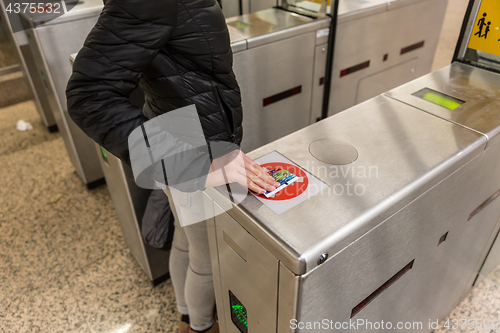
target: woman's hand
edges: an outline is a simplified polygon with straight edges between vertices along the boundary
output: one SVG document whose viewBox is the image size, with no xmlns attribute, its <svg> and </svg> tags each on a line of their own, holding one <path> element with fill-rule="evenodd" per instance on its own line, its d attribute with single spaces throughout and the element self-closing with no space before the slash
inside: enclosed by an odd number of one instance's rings
<svg viewBox="0 0 500 333">
<path fill-rule="evenodd" d="M 236 149 L 235 151 L 216 159 L 212 163 L 211 170 L 206 179 L 205 187 L 213 187 L 223 185 L 227 183 L 231 183 L 236 182 L 246 187 L 255 193 L 262 194 L 268 191 L 272 191 L 280 185 L 257 163 L 252 160 L 242 152 Z"/>
</svg>

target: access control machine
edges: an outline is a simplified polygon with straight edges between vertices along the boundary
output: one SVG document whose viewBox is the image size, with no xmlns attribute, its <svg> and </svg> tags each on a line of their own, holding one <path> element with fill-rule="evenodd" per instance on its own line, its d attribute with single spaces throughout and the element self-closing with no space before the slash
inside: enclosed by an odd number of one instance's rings
<svg viewBox="0 0 500 333">
<path fill-rule="evenodd" d="M 73 122 L 68 113 L 65 93 L 67 84 L 72 72 L 71 64 L 68 60 L 69 55 L 79 51 L 83 45 L 85 38 L 95 24 L 103 6 L 102 0 L 87 0 L 79 2 L 69 11 L 63 15 L 53 19 L 53 14 L 47 13 L 42 14 L 26 12 L 21 14 L 21 20 L 25 27 L 29 45 L 34 59 L 34 63 L 37 70 L 31 74 L 38 77 L 43 83 L 43 93 L 46 97 L 51 107 L 58 128 L 64 141 L 68 155 L 75 169 L 85 185 L 91 188 L 103 183 L 104 179 L 102 170 L 99 164 L 93 141 Z"/>
<path fill-rule="evenodd" d="M 235 205 L 225 188 L 205 190 L 206 208 L 213 217 L 207 219 L 220 328 L 222 333 L 344 332 L 348 330 L 363 332 L 429 332 L 456 307 L 472 287 L 498 233 L 500 222 L 500 33 L 500 7 L 495 0 L 472 0 L 467 11 L 453 64 L 401 86 L 253 151 L 248 155 L 269 170 L 284 169 L 301 178 L 270 198 L 249 193 L 244 200 Z"/>
</svg>

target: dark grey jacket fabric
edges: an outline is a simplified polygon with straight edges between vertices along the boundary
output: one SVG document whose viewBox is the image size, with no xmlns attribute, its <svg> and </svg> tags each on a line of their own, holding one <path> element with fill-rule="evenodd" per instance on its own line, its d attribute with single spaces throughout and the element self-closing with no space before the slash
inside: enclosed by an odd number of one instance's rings
<svg viewBox="0 0 500 333">
<path fill-rule="evenodd" d="M 240 90 L 232 69 L 232 54 L 227 26 L 217 0 L 108 0 L 95 26 L 88 36 L 74 63 L 73 72 L 66 90 L 69 115 L 84 132 L 114 155 L 130 164 L 127 140 L 133 130 L 153 117 L 195 103 L 206 141 L 226 141 L 240 144 L 242 136 L 242 111 Z M 139 83 L 146 96 L 146 101 L 142 110 L 129 103 L 129 96 Z"/>
<path fill-rule="evenodd" d="M 166 251 L 170 250 L 172 243 L 175 226 L 174 225 L 174 216 L 167 197 L 163 190 L 152 190 L 147 203 L 144 215 L 141 221 L 141 234 L 146 243 L 156 248 L 162 249 Z"/>
</svg>

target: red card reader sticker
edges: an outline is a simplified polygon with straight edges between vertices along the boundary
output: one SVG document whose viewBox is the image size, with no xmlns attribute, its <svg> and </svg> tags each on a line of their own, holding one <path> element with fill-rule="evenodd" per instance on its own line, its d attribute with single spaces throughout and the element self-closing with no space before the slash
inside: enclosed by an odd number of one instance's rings
<svg viewBox="0 0 500 333">
<path fill-rule="evenodd" d="M 294 198 L 300 195 L 305 192 L 308 186 L 309 182 L 308 178 L 306 173 L 297 166 L 280 162 L 275 163 L 266 163 L 261 165 L 261 167 L 271 170 L 277 168 L 282 168 L 291 173 L 295 174 L 299 179 L 288 186 L 284 188 L 279 192 L 276 193 L 274 197 L 267 197 L 263 195 L 259 195 L 259 197 L 268 200 L 277 200 L 275 201 L 288 200 Z"/>
</svg>

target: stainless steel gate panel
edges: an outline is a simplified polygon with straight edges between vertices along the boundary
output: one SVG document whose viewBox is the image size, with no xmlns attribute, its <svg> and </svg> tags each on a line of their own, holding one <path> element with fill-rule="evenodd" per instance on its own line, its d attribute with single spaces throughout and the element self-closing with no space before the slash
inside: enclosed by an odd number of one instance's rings
<svg viewBox="0 0 500 333">
<path fill-rule="evenodd" d="M 214 208 L 216 213 L 215 221 L 217 233 L 217 241 L 221 281 L 223 313 L 230 313 L 231 306 L 229 292 L 232 292 L 247 309 L 251 309 L 248 313 L 248 325 L 258 332 L 267 333 L 276 333 L 278 280 L 279 261 L 253 237 L 227 214 L 216 204 Z M 231 316 L 224 316 L 218 317 L 223 320 L 227 333 L 241 333 L 232 322 Z M 241 288 L 242 283 L 246 288 Z"/>
<path fill-rule="evenodd" d="M 241 147 L 243 151 L 248 151 L 307 126 L 310 120 L 310 115 L 308 111 L 310 107 L 314 51 L 314 43 L 315 31 L 310 33 L 286 39 L 267 45 L 246 50 L 234 54 L 234 70 L 241 89 L 244 113 L 243 124 L 244 137 Z M 266 105 L 265 99 L 277 94 L 295 89 L 299 92 L 284 99 Z"/>
<path fill-rule="evenodd" d="M 359 80 L 356 98 L 356 104 L 360 103 L 385 92 L 391 89 L 396 85 L 398 86 L 411 81 L 417 78 L 415 69 L 419 63 L 418 58 L 416 58 L 400 64 L 399 64 L 375 74 L 367 76 Z"/>
<path fill-rule="evenodd" d="M 331 101 L 329 107 L 329 115 L 333 115 L 369 98 L 375 97 L 380 91 L 373 91 L 372 95 L 363 95 L 364 99 L 357 98 L 359 81 L 364 78 L 384 71 L 411 60 L 416 60 L 413 74 L 415 78 L 430 72 L 439 36 L 447 2 L 439 0 L 416 0 L 412 1 L 374 2 L 371 8 L 366 7 L 371 1 L 359 4 L 346 6 L 347 13 L 342 11 L 342 6 L 339 7 L 339 12 L 333 68 L 332 72 Z M 397 78 L 393 82 L 386 78 L 386 87 L 395 88 L 402 80 Z M 407 78 L 406 69 L 403 69 L 402 76 Z"/>
<path fill-rule="evenodd" d="M 315 47 L 314 71 L 312 85 L 312 90 L 310 124 L 312 124 L 320 120 L 321 120 L 321 115 L 323 102 L 324 82 L 324 78 L 325 74 L 328 44 L 321 44 Z M 315 37 L 317 41 L 322 38 Z"/>
<path fill-rule="evenodd" d="M 170 252 L 154 248 L 143 241 L 140 228 L 142 219 L 151 190 L 139 188 L 135 183 L 131 168 L 116 157 L 108 152 L 106 152 L 106 158 L 102 153 L 100 146 L 94 143 L 95 149 L 100 157 L 100 164 L 104 173 L 110 194 L 125 241 L 132 254 L 149 278 L 154 284 L 161 281 L 168 276 L 169 268 L 168 264 Z"/>
<path fill-rule="evenodd" d="M 284 264 L 280 262 L 279 274 L 278 307 L 278 314 L 277 333 L 286 333 L 293 332 L 293 330 L 290 326 L 290 322 L 291 318 L 297 318 L 298 302 L 298 298 L 300 277 L 292 273 Z"/>
<path fill-rule="evenodd" d="M 218 0 L 221 6 L 224 17 L 228 18 L 243 14 L 247 14 L 271 8 L 276 5 L 276 0 Z"/>
<path fill-rule="evenodd" d="M 274 8 L 226 19 L 230 34 L 233 53 L 233 69 L 238 80 L 242 95 L 244 139 L 241 146 L 243 151 L 249 151 L 306 126 L 310 123 L 311 91 L 315 55 L 316 31 L 329 27 L 329 19 L 314 19 Z"/>
<path fill-rule="evenodd" d="M 498 267 L 500 266 L 500 238 L 498 237 L 498 233 L 497 233 L 495 241 L 491 248 L 485 261 L 481 269 L 480 273 L 481 275 L 478 280 L 489 275 L 491 273 Z"/>
<path fill-rule="evenodd" d="M 307 33 L 322 27 L 327 27 L 329 20 L 325 19 L 315 19 L 295 14 L 275 8 L 271 8 L 254 13 L 238 16 L 226 19 L 226 22 L 230 30 L 236 31 L 248 40 L 249 48 L 260 46 L 265 44 Z"/>
<path fill-rule="evenodd" d="M 3 0 L 0 0 L 0 19 L 5 22 L 7 32 L 10 36 L 15 50 L 18 56 L 19 61 L 27 81 L 29 87 L 32 93 L 35 105 L 44 125 L 51 131 L 56 131 L 57 127 L 52 108 L 44 93 L 43 83 L 38 74 L 37 76 L 38 70 L 34 62 L 33 56 L 29 47 L 25 31 L 13 32 L 12 27 L 14 25 L 21 25 L 19 14 L 12 13 L 8 16 L 5 10 L 5 5 Z M 18 22 L 11 22 L 10 18 L 17 21 Z"/>
<path fill-rule="evenodd" d="M 414 198 L 410 202 L 390 200 L 395 209 L 387 218 L 374 224 L 372 229 L 359 234 L 352 226 L 357 223 L 358 218 L 353 218 L 349 224 L 334 231 L 329 227 L 343 216 L 342 208 L 335 203 L 338 199 L 344 207 L 350 204 L 344 198 L 326 193 L 300 205 L 291 209 L 288 216 L 269 214 L 263 205 L 249 205 L 252 197 L 225 213 L 219 208 L 216 225 L 222 296 L 231 291 L 253 290 L 252 297 L 243 302 L 249 316 L 262 306 L 260 297 L 265 297 L 269 311 L 274 311 L 274 298 L 278 300 L 278 332 L 311 332 L 306 329 L 292 329 L 292 320 L 323 323 L 323 319 L 333 322 L 346 323 L 360 319 L 379 323 L 420 322 L 423 326 L 405 330 L 412 332 L 430 331 L 429 322 L 443 319 L 460 301 L 466 292 L 470 289 L 492 239 L 499 226 L 500 200 L 493 201 L 481 210 L 484 201 L 500 189 L 500 174 L 496 171 L 500 166 L 499 144 L 484 150 L 486 145 L 485 137 L 467 129 L 435 117 L 436 123 L 444 126 L 440 130 L 432 131 L 434 121 L 427 115 L 421 118 L 412 118 L 420 111 L 397 101 L 385 103 L 386 98 L 381 97 L 362 104 L 334 117 L 328 126 L 332 132 L 346 124 L 341 116 L 353 110 L 358 114 L 355 124 L 369 132 L 371 127 L 365 123 L 372 123 L 376 117 L 368 119 L 363 109 L 376 113 L 376 102 L 384 111 L 391 105 L 404 115 L 395 122 L 403 128 L 416 127 L 416 133 L 426 133 L 434 142 L 433 152 L 448 160 L 454 155 L 442 155 L 443 147 L 439 142 L 449 137 L 461 156 L 459 163 L 438 163 L 446 172 L 437 173 L 432 167 L 419 177 L 429 178 L 434 172 L 437 181 L 426 180 L 431 185 L 414 196 L 409 184 L 402 185 L 406 196 Z M 253 267 L 251 272 L 233 265 L 252 251 L 244 250 L 245 255 L 238 255 L 242 241 L 238 236 L 251 238 L 266 246 L 272 257 L 285 258 L 276 248 L 281 243 L 295 244 L 281 232 L 286 230 L 291 235 L 296 230 L 302 236 L 294 241 L 307 242 L 308 230 L 318 239 L 315 246 L 318 254 L 329 253 L 328 260 L 319 266 L 307 267 L 307 272 L 297 273 L 287 260 L 280 260 L 278 292 L 271 295 L 266 289 L 275 286 L 275 278 L 259 281 L 260 288 L 254 288 L 251 281 L 238 281 L 237 276 L 259 275 L 259 268 Z M 256 152 L 260 153 L 270 145 L 282 151 L 284 141 L 292 148 L 284 153 L 295 161 L 308 158 L 300 149 L 300 140 L 293 140 L 294 136 L 313 141 L 323 121 L 260 149 Z M 361 156 L 367 153 L 360 148 L 365 145 L 377 151 L 381 158 L 401 161 L 392 167 L 392 176 L 381 176 L 386 183 L 402 176 L 397 172 L 405 161 L 393 146 L 388 149 L 393 155 L 386 155 L 381 148 L 384 142 L 357 143 Z M 345 232 L 358 234 L 352 241 L 336 248 L 327 248 L 322 236 L 335 234 L 339 236 Z M 219 315 L 225 322 L 225 332 L 239 332 L 229 320 L 230 309 L 225 307 Z M 233 238 L 232 246 L 221 245 L 222 235 L 234 227 L 241 233 Z M 423 140 L 415 138 L 414 143 L 400 142 L 411 154 L 415 154 Z M 413 159 L 407 168 L 418 168 L 417 163 L 427 164 L 423 160 Z M 456 144 L 467 137 L 474 148 Z M 222 274 L 223 266 L 231 268 L 234 275 Z M 306 252 L 295 252 L 298 259 L 308 257 Z M 380 192 L 386 191 L 381 184 L 373 185 Z M 378 205 L 384 210 L 388 208 L 382 200 Z M 425 130 L 417 126 L 421 122 L 428 126 Z M 402 138 L 393 128 L 388 132 Z M 330 203 L 317 204 L 325 197 Z M 253 332 L 255 325 L 249 324 L 249 332 Z M 346 331 L 342 329 L 329 328 L 329 331 Z M 265 233 L 270 243 L 260 237 Z M 231 279 L 231 289 L 224 282 Z M 336 134 L 348 138 L 347 132 Z M 382 169 L 382 163 L 379 159 L 376 164 Z M 216 202 L 221 199 L 210 193 Z M 375 215 L 366 214 L 376 222 Z M 314 214 L 321 209 L 323 215 Z M 288 249 L 291 256 L 295 248 Z M 229 252 L 230 257 L 220 257 Z M 373 125 L 384 130 L 380 124 Z"/>
<path fill-rule="evenodd" d="M 66 86 L 72 71 L 68 56 L 80 50 L 86 37 L 97 21 L 98 16 L 102 9 L 102 1 L 96 0 L 89 0 L 78 4 L 68 13 L 44 24 L 40 16 L 33 16 L 28 13 L 22 13 L 23 24 L 29 29 L 26 31 L 30 47 L 34 55 L 38 74 L 44 83 L 45 93 L 54 112 L 54 116 L 72 163 L 85 184 L 92 186 L 101 182 L 103 175 L 95 149 L 93 141 L 76 126 L 68 114 L 65 94 Z"/>
<path fill-rule="evenodd" d="M 493 203 L 469 221 L 469 216 L 481 200 L 492 193 L 491 188 L 500 188 L 500 175 L 492 179 L 484 176 L 493 164 L 484 164 L 484 154 L 476 158 L 397 213 L 351 244 L 321 266 L 301 277 L 299 321 L 320 321 L 324 318 L 340 322 L 362 319 L 374 322 L 421 322 L 427 325 L 429 320 L 440 320 L 450 313 L 470 288 L 478 270 L 477 264 L 484 258 L 484 250 L 500 215 L 500 200 Z M 360 303 L 376 291 L 411 262 L 411 267 L 370 302 L 353 316 L 353 312 Z M 407 331 L 431 331 L 425 325 L 423 330 L 411 329 Z M 496 185 L 488 186 L 491 181 Z M 319 297 L 325 301 L 318 302 Z"/>
<path fill-rule="evenodd" d="M 445 176 L 455 171 L 470 159 L 484 150 L 487 140 L 481 135 L 424 113 L 418 110 L 386 97 L 380 96 L 336 116 L 322 121 L 252 152 L 248 155 L 254 159 L 276 150 L 313 175 L 330 185 L 329 191 L 297 206 L 278 216 L 251 195 L 245 199 L 237 208 L 228 212 L 290 269 L 296 274 L 303 274 L 317 266 L 317 259 L 323 252 L 336 253 L 436 184 Z M 340 178 L 331 171 L 343 172 L 340 166 L 333 166 L 314 159 L 309 152 L 309 143 L 322 138 L 339 138 L 351 144 L 358 150 L 359 158 L 350 165 L 345 178 Z M 364 184 L 366 191 L 363 196 L 336 196 L 332 189 L 341 181 L 350 181 L 352 185 Z M 367 174 L 374 165 L 377 171 L 371 177 L 359 178 L 351 170 L 365 170 Z M 323 222 L 329 216 L 337 216 L 328 225 Z M 252 219 L 242 218 L 240 211 Z"/>
<path fill-rule="evenodd" d="M 500 75 L 498 74 L 460 63 L 454 63 L 450 65 L 419 79 L 385 93 L 385 95 L 416 107 L 422 110 L 485 135 L 489 139 L 489 146 L 500 142 L 500 132 L 498 112 L 500 108 Z M 426 88 L 427 88 L 466 102 L 452 110 L 432 103 L 412 94 Z"/>
</svg>

